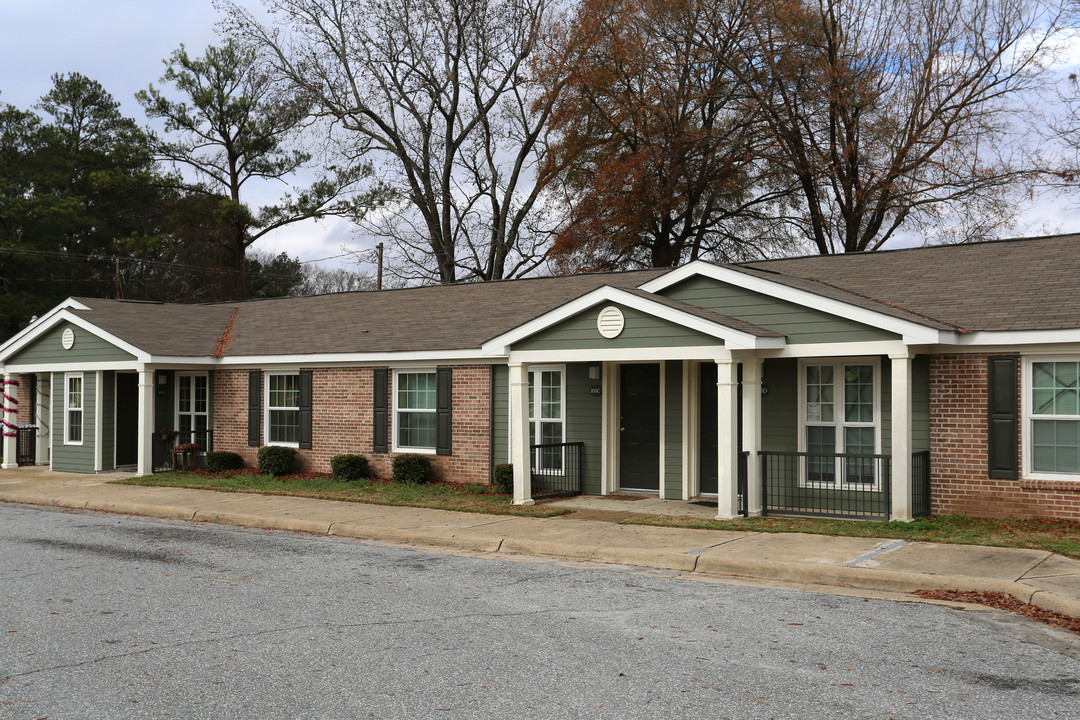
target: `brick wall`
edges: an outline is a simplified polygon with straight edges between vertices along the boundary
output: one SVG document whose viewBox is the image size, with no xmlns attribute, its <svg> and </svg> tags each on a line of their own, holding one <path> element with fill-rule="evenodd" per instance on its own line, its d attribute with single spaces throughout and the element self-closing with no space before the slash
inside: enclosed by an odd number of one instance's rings
<svg viewBox="0 0 1080 720">
<path fill-rule="evenodd" d="M 1053 517 L 1080 520 L 1080 482 L 994 479 L 989 478 L 987 468 L 987 366 L 988 354 L 951 354 L 930 356 L 930 420 L 932 513 L 937 514 L 963 514 L 980 517 Z M 1018 452 L 1022 463 L 1022 439 L 1018 438 Z M 1019 378 L 1018 397 L 1022 391 L 1023 379 Z"/>
<path fill-rule="evenodd" d="M 299 450 L 300 470 L 307 472 L 330 472 L 330 458 L 340 454 L 362 454 L 368 457 L 374 474 L 379 477 L 390 477 L 393 454 L 373 452 L 373 397 L 374 367 L 354 368 L 313 368 L 312 449 Z M 458 482 L 488 482 L 490 475 L 490 366 L 453 366 L 452 456 L 429 455 L 437 478 Z M 214 375 L 214 448 L 240 453 L 249 465 L 257 465 L 257 448 L 247 446 L 248 369 L 246 369 L 217 371 Z M 392 401 L 393 372 L 388 374 L 388 398 Z M 394 419 L 391 411 L 389 437 L 393 439 Z"/>
</svg>

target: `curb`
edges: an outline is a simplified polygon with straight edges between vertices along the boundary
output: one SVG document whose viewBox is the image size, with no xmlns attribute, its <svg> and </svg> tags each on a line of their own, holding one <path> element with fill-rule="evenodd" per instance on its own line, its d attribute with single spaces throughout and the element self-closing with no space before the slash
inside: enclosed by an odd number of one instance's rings
<svg viewBox="0 0 1080 720">
<path fill-rule="evenodd" d="M 354 521 L 332 521 L 266 516 L 236 512 L 214 511 L 122 501 L 83 500 L 43 495 L 0 492 L 0 502 L 58 507 L 256 528 L 283 530 L 409 545 L 418 545 L 495 554 L 513 554 L 628 565 L 715 576 L 747 577 L 826 586 L 846 586 L 860 589 L 908 593 L 920 590 L 955 590 L 975 592 L 997 592 L 1011 595 L 1023 602 L 1071 617 L 1080 617 L 1080 602 L 1021 582 L 960 575 L 947 575 L 765 560 L 744 560 L 686 553 L 681 551 L 576 544 L 534 539 L 495 537 L 474 532 L 437 532 L 370 525 Z"/>
</svg>

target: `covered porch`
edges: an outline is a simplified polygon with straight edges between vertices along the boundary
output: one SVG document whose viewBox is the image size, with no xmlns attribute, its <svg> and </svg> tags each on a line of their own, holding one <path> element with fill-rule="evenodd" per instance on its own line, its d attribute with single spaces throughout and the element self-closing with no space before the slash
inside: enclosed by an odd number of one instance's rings
<svg viewBox="0 0 1080 720">
<path fill-rule="evenodd" d="M 739 302 L 785 329 L 784 333 L 721 314 L 685 301 L 605 286 L 485 344 L 485 353 L 506 356 L 506 434 L 517 505 L 532 503 L 534 485 L 548 486 L 554 477 L 578 473 L 584 494 L 645 493 L 664 499 L 716 499 L 716 518 L 780 513 L 905 520 L 928 511 L 929 388 L 927 356 L 918 352 L 926 340 L 908 322 L 892 327 L 874 327 L 814 310 L 799 310 L 761 303 L 760 296 L 744 293 Z M 570 447 L 580 447 L 580 464 L 567 467 Z M 704 301 L 699 290 L 674 288 L 691 300 Z"/>
<path fill-rule="evenodd" d="M 546 495 L 559 488 L 603 495 L 639 493 L 665 499 L 716 501 L 716 518 L 769 514 L 810 515 L 858 519 L 905 520 L 930 513 L 926 357 L 894 356 L 804 359 L 730 356 L 710 359 L 604 359 L 580 363 L 557 363 L 547 356 L 538 363 L 510 361 L 509 374 L 510 438 L 529 438 L 528 443 L 510 441 L 510 458 L 515 472 L 515 504 L 530 504 L 534 488 Z M 835 370 L 827 388 L 820 383 L 821 368 Z M 585 390 L 596 403 L 592 411 L 583 412 Z M 597 378 L 586 389 L 574 378 Z M 554 433 L 545 431 L 549 420 L 557 427 Z"/>
</svg>

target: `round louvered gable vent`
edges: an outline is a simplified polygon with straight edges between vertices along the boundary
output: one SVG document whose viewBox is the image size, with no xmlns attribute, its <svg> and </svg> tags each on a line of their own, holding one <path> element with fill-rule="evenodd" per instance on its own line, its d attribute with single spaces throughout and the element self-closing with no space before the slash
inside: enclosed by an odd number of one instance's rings
<svg viewBox="0 0 1080 720">
<path fill-rule="evenodd" d="M 623 313 L 618 307 L 610 306 L 600 312 L 597 319 L 597 327 L 599 332 L 603 337 L 611 339 L 616 337 L 623 331 L 625 324 Z"/>
</svg>

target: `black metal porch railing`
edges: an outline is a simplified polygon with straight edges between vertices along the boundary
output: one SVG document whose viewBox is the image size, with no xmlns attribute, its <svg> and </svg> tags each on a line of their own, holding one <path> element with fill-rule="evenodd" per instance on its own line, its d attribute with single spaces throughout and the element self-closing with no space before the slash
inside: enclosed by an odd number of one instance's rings
<svg viewBox="0 0 1080 720">
<path fill-rule="evenodd" d="M 531 445 L 531 476 L 532 494 L 544 496 L 578 494 L 582 492 L 582 466 L 584 442 Z"/>
<path fill-rule="evenodd" d="M 911 476 L 912 490 L 912 517 L 928 517 L 931 513 L 931 496 L 930 451 L 920 451 L 912 454 Z"/>
<path fill-rule="evenodd" d="M 16 435 L 16 464 L 20 466 L 36 464 L 36 451 L 38 426 L 31 424 L 26 424 L 17 426 Z"/>
<path fill-rule="evenodd" d="M 156 473 L 179 469 L 205 468 L 205 453 L 213 450 L 213 430 L 193 430 L 184 432 L 169 430 L 160 430 L 153 434 L 151 446 L 152 454 L 152 472 Z"/>
<path fill-rule="evenodd" d="M 889 455 L 825 454 L 798 452 L 773 452 L 761 451 L 761 460 L 763 513 L 860 519 L 889 520 L 891 505 L 891 464 Z"/>
</svg>

